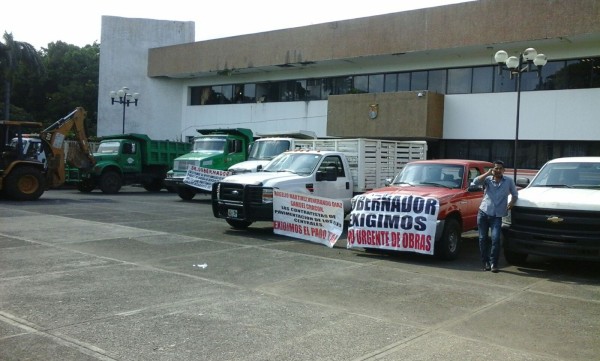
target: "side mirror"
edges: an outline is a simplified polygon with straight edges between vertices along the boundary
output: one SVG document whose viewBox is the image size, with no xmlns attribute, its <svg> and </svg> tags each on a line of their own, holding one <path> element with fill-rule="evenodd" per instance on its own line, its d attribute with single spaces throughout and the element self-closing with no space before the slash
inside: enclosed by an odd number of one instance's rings
<svg viewBox="0 0 600 361">
<path fill-rule="evenodd" d="M 521 177 L 523 178 L 517 178 L 516 181 L 516 186 L 519 187 L 524 188 L 528 186 L 530 182 L 530 179 L 525 177 Z"/>
<path fill-rule="evenodd" d="M 468 192 L 478 192 L 483 191 L 483 186 L 481 185 L 469 185 L 469 187 L 467 189 Z"/>
<path fill-rule="evenodd" d="M 391 185 L 392 181 L 392 179 L 390 178 L 386 178 L 384 184 L 386 187 L 390 185 Z"/>
<path fill-rule="evenodd" d="M 257 166 L 257 172 L 261 172 L 263 170 L 263 166 L 264 165 L 260 164 L 258 165 Z"/>
</svg>

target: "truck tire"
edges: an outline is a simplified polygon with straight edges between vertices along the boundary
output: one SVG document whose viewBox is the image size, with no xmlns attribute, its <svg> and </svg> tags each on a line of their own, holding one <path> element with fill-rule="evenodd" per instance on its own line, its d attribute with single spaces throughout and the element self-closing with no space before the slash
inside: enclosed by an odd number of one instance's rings
<svg viewBox="0 0 600 361">
<path fill-rule="evenodd" d="M 163 183 L 162 179 L 158 178 L 156 179 L 151 180 L 153 181 L 143 183 L 142 185 L 145 190 L 149 192 L 160 192 L 163 187 Z"/>
<path fill-rule="evenodd" d="M 183 187 L 178 187 L 177 189 L 177 193 L 179 197 L 183 200 L 189 200 L 193 199 L 196 193 L 193 191 L 187 188 Z"/>
<path fill-rule="evenodd" d="M 239 230 L 244 230 L 248 228 L 252 223 L 253 222 L 248 221 L 238 220 L 226 219 L 226 222 L 233 228 Z"/>
<path fill-rule="evenodd" d="M 436 245 L 435 251 L 435 255 L 438 259 L 449 260 L 453 260 L 457 258 L 460 250 L 461 242 L 461 238 L 462 234 L 461 229 L 459 222 L 455 219 L 448 219 L 446 221 L 442 236 L 440 240 L 439 244 Z"/>
<path fill-rule="evenodd" d="M 80 192 L 85 193 L 89 193 L 93 191 L 96 187 L 93 181 L 89 180 L 82 180 L 77 184 L 77 188 Z"/>
<path fill-rule="evenodd" d="M 528 254 L 511 251 L 504 249 L 504 256 L 507 263 L 514 265 L 521 265 L 525 264 L 528 256 Z"/>
<path fill-rule="evenodd" d="M 45 191 L 45 181 L 41 171 L 33 167 L 24 166 L 15 168 L 6 178 L 4 181 L 4 192 L 5 196 L 11 199 L 21 201 L 38 200 Z"/>
<path fill-rule="evenodd" d="M 109 194 L 113 194 L 118 193 L 122 185 L 121 176 L 116 172 L 112 171 L 108 171 L 101 175 L 100 182 L 100 188 L 103 193 Z"/>
</svg>

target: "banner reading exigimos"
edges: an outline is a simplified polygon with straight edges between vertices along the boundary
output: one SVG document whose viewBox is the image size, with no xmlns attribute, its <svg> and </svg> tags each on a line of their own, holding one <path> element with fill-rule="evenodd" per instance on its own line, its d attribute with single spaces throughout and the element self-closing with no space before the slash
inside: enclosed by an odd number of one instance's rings
<svg viewBox="0 0 600 361">
<path fill-rule="evenodd" d="M 395 194 L 364 194 L 354 198 L 353 209 L 350 216 L 347 247 L 376 248 L 430 254 L 434 254 L 434 243 L 436 231 L 436 223 L 439 210 L 439 201 L 435 198 Z"/>
</svg>

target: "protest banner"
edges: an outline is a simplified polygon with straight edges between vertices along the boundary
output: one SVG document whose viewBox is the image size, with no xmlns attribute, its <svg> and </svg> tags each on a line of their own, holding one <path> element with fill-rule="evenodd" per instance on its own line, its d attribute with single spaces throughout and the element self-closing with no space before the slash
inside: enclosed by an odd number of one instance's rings
<svg viewBox="0 0 600 361">
<path fill-rule="evenodd" d="M 413 252 L 433 255 L 437 220 L 439 209 L 439 201 L 435 198 L 408 195 L 388 194 L 365 194 L 356 197 L 353 209 L 350 215 L 350 221 L 347 240 L 347 248 L 357 247 L 366 248 L 377 248 L 382 249 Z"/>
<path fill-rule="evenodd" d="M 273 207 L 274 233 L 279 234 L 323 244 L 329 247 L 333 247 L 339 238 L 343 231 L 344 219 L 344 211 L 342 201 L 312 196 L 305 194 L 287 192 L 275 189 L 273 190 Z"/>
<path fill-rule="evenodd" d="M 218 170 L 199 167 L 193 166 L 189 166 L 185 177 L 183 181 L 185 184 L 204 190 L 208 191 L 212 191 L 212 184 L 221 180 L 227 176 L 231 175 L 232 173 L 228 171 Z"/>
</svg>

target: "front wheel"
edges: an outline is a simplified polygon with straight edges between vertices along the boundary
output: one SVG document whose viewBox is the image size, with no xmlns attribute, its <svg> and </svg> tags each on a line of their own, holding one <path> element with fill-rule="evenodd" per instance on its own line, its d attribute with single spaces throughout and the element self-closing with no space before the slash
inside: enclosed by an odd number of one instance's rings
<svg viewBox="0 0 600 361">
<path fill-rule="evenodd" d="M 196 193 L 193 191 L 187 188 L 183 187 L 178 187 L 177 189 L 177 193 L 179 197 L 183 200 L 189 200 L 193 199 Z"/>
<path fill-rule="evenodd" d="M 80 192 L 84 193 L 88 193 L 92 192 L 95 188 L 95 185 L 93 181 L 91 180 L 82 180 L 77 184 L 77 188 Z"/>
<path fill-rule="evenodd" d="M 163 187 L 163 180 L 159 178 L 156 178 L 148 182 L 146 182 L 142 184 L 145 190 L 149 192 L 160 192 Z"/>
<path fill-rule="evenodd" d="M 455 219 L 448 219 L 446 221 L 442 237 L 441 238 L 439 244 L 436 245 L 435 256 L 440 259 L 447 260 L 453 260 L 457 258 L 460 250 L 462 231 L 459 222 Z"/>
<path fill-rule="evenodd" d="M 238 220 L 226 219 L 226 221 L 232 228 L 240 230 L 244 230 L 248 228 L 252 223 L 253 222 L 248 221 Z"/>
<path fill-rule="evenodd" d="M 14 168 L 4 181 L 4 192 L 6 196 L 12 199 L 22 201 L 38 200 L 45 191 L 45 182 L 42 174 L 37 168 L 26 166 Z"/>
<path fill-rule="evenodd" d="M 100 188 L 103 193 L 109 194 L 113 194 L 118 193 L 122 185 L 121 176 L 116 172 L 112 171 L 108 171 L 101 175 L 100 184 Z"/>
</svg>

